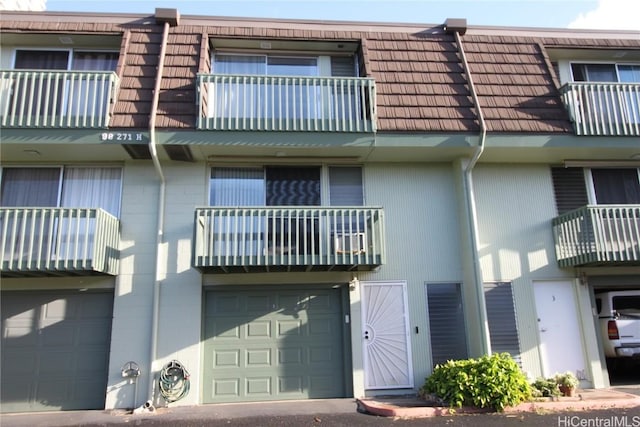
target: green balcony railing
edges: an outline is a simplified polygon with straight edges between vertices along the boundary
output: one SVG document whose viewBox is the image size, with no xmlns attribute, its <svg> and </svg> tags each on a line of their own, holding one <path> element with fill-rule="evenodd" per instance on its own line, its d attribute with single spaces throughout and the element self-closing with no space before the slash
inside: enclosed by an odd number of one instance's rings
<svg viewBox="0 0 640 427">
<path fill-rule="evenodd" d="M 640 265 L 640 205 L 590 205 L 566 213 L 553 219 L 553 230 L 556 247 L 556 255 L 560 267 L 567 267 L 597 265 Z"/>
<path fill-rule="evenodd" d="M 0 75 L 0 122 L 2 127 L 11 128 L 108 128 L 112 107 L 118 86 L 118 78 L 114 72 L 89 71 L 13 70 L 1 70 Z"/>
<path fill-rule="evenodd" d="M 101 209 L 73 208 L 44 208 L 18 207 L 16 208 L 0 208 L 0 248 L 1 272 L 3 276 L 8 276 L 84 275 L 103 274 L 116 275 L 118 271 L 119 249 L 119 219 Z"/>
<path fill-rule="evenodd" d="M 629 136 L 640 136 L 640 83 L 607 83 L 580 82 L 565 84 L 561 89 L 563 101 L 574 123 L 576 135 Z"/>
<path fill-rule="evenodd" d="M 382 208 L 366 207 L 208 207 L 195 210 L 194 266 L 204 271 L 221 272 L 370 270 L 385 263 L 385 245 L 384 212 Z"/>
<path fill-rule="evenodd" d="M 268 76 L 213 74 L 200 74 L 198 78 L 198 106 L 200 113 L 198 121 L 198 128 L 204 130 L 267 131 L 344 132 L 376 132 L 376 93 L 374 80 L 369 78 L 290 76 Z"/>
</svg>

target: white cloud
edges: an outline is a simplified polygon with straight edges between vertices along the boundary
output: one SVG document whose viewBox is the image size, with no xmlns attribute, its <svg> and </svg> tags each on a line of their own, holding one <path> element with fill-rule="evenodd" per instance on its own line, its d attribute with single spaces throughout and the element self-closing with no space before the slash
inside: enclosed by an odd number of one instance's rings
<svg viewBox="0 0 640 427">
<path fill-rule="evenodd" d="M 42 11 L 46 10 L 46 0 L 0 0 L 0 10 L 13 11 Z"/>
<path fill-rule="evenodd" d="M 598 0 L 596 8 L 585 13 L 580 13 L 576 19 L 568 25 L 569 28 L 592 29 L 623 30 L 636 30 L 640 31 L 640 1 L 636 0 Z"/>
</svg>

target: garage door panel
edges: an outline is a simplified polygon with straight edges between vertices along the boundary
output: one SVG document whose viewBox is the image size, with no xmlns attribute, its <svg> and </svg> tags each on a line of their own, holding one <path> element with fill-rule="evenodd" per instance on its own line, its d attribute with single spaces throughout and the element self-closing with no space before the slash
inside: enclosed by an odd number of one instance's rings
<svg viewBox="0 0 640 427">
<path fill-rule="evenodd" d="M 240 350 L 221 350 L 219 351 L 215 351 L 213 357 L 214 363 L 212 368 L 235 368 L 240 367 Z"/>
<path fill-rule="evenodd" d="M 213 387 L 209 396 L 214 396 L 222 401 L 232 401 L 239 398 L 240 394 L 240 378 L 217 378 L 212 383 Z"/>
<path fill-rule="evenodd" d="M 304 381 L 303 377 L 299 376 L 287 376 L 285 377 L 279 377 L 278 382 L 278 390 L 279 394 L 294 393 L 298 395 L 303 393 L 304 389 L 303 385 Z"/>
<path fill-rule="evenodd" d="M 268 320 L 258 320 L 250 322 L 246 325 L 246 329 L 245 338 L 250 339 L 261 339 L 270 338 L 272 335 L 271 329 L 272 327 L 272 322 Z"/>
<path fill-rule="evenodd" d="M 205 368 L 204 379 L 205 387 L 204 402 L 220 402 L 301 399 L 314 397 L 344 397 L 345 387 L 343 336 L 344 330 L 340 289 L 308 287 L 301 290 L 284 290 L 270 287 L 258 290 L 215 290 L 207 293 L 205 308 L 205 335 L 203 354 Z M 238 301 L 236 312 L 223 310 L 221 302 Z"/>
<path fill-rule="evenodd" d="M 69 350 L 66 351 L 62 350 L 50 350 L 46 352 L 46 355 L 40 355 L 38 369 L 41 377 L 45 375 L 73 375 L 75 370 L 74 355 L 73 351 Z"/>
<path fill-rule="evenodd" d="M 303 357 L 304 349 L 299 347 L 294 348 L 284 348 L 278 350 L 278 361 L 280 365 L 284 365 L 301 364 L 303 363 Z"/>
<path fill-rule="evenodd" d="M 297 336 L 302 336 L 303 334 L 302 327 L 303 329 L 303 324 L 302 320 L 279 320 L 277 323 L 278 338 L 281 338 L 294 335 Z"/>
<path fill-rule="evenodd" d="M 220 319 L 211 322 L 212 331 L 215 331 L 215 340 L 225 340 L 230 339 L 236 341 L 241 337 L 241 328 L 236 321 L 224 319 Z"/>
<path fill-rule="evenodd" d="M 256 314 L 262 314 L 270 312 L 272 310 L 273 306 L 272 296 L 267 294 L 262 295 L 256 295 L 248 296 L 242 299 L 246 305 L 243 311 L 249 313 Z"/>
<path fill-rule="evenodd" d="M 66 347 L 74 345 L 75 325 L 52 324 L 48 323 L 40 332 L 42 345 L 49 347 Z"/>
<path fill-rule="evenodd" d="M 75 311 L 76 307 L 75 304 L 72 304 L 72 300 L 67 301 L 66 299 L 57 299 L 50 301 L 43 305 L 44 309 L 44 321 L 48 324 L 54 324 L 65 319 L 65 318 L 70 319 L 77 317 Z"/>
<path fill-rule="evenodd" d="M 259 399 L 263 397 L 269 397 L 272 393 L 272 377 L 268 376 L 261 376 L 257 377 L 246 377 L 246 391 L 248 396 L 254 399 Z"/>
<path fill-rule="evenodd" d="M 94 346 L 98 346 L 102 347 L 109 344 L 110 336 L 106 334 L 95 334 L 96 330 L 111 330 L 111 319 L 109 318 L 102 321 L 95 321 L 84 322 L 78 326 L 77 335 L 78 343 L 79 345 Z"/>
<path fill-rule="evenodd" d="M 37 358 L 33 351 L 25 351 L 24 349 L 6 348 L 2 348 L 2 365 L 3 369 L 1 373 L 3 377 L 6 376 L 11 375 L 25 378 L 25 375 L 30 375 L 37 369 Z M 5 369 L 6 366 L 9 369 Z"/>
<path fill-rule="evenodd" d="M 248 368 L 257 367 L 268 367 L 272 365 L 271 349 L 267 348 L 260 348 L 258 349 L 251 349 L 247 351 L 246 356 L 246 365 Z"/>
<path fill-rule="evenodd" d="M 2 305 L 2 411 L 43 411 L 61 409 L 67 410 L 104 408 L 106 388 L 113 301 L 113 292 L 41 291 L 27 292 L 2 292 Z"/>
</svg>

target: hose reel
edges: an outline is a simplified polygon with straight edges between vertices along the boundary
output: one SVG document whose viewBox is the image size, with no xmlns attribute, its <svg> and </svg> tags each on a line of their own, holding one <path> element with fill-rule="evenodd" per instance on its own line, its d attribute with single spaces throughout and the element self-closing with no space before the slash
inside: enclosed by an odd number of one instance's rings
<svg viewBox="0 0 640 427">
<path fill-rule="evenodd" d="M 159 382 L 159 387 L 162 397 L 169 403 L 170 403 L 180 400 L 188 394 L 190 387 L 189 373 L 181 363 L 175 360 L 173 360 L 164 366 L 160 373 Z"/>
</svg>

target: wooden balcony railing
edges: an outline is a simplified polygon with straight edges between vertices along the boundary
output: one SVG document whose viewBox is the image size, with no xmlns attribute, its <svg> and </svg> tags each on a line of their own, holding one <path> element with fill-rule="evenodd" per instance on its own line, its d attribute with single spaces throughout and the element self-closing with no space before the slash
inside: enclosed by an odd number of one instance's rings
<svg viewBox="0 0 640 427">
<path fill-rule="evenodd" d="M 556 246 L 556 255 L 560 267 L 566 267 L 596 265 L 640 265 L 640 205 L 598 205 L 585 207 L 563 214 L 553 220 L 553 230 Z"/>
<path fill-rule="evenodd" d="M 374 80 L 369 78 L 280 76 L 267 76 L 208 74 L 198 76 L 199 106 L 200 115 L 197 129 L 210 130 L 262 131 L 348 132 L 376 132 L 376 96 Z"/>
<path fill-rule="evenodd" d="M 101 209 L 69 208 L 18 208 L 0 208 L 0 248 L 1 272 L 3 276 L 87 275 L 98 274 L 116 275 L 118 271 L 119 219 Z"/>
<path fill-rule="evenodd" d="M 564 103 L 574 123 L 577 135 L 630 136 L 640 136 L 640 83 L 606 83 L 581 82 L 567 84 L 560 88 Z"/>
<path fill-rule="evenodd" d="M 118 86 L 118 78 L 114 72 L 87 71 L 13 70 L 2 70 L 0 74 L 0 122 L 2 127 L 11 128 L 108 128 L 112 105 Z"/>
<path fill-rule="evenodd" d="M 219 272 L 364 270 L 371 270 L 385 262 L 385 249 L 384 213 L 381 208 L 367 207 L 207 207 L 195 209 L 194 266 L 204 271 Z"/>
</svg>

